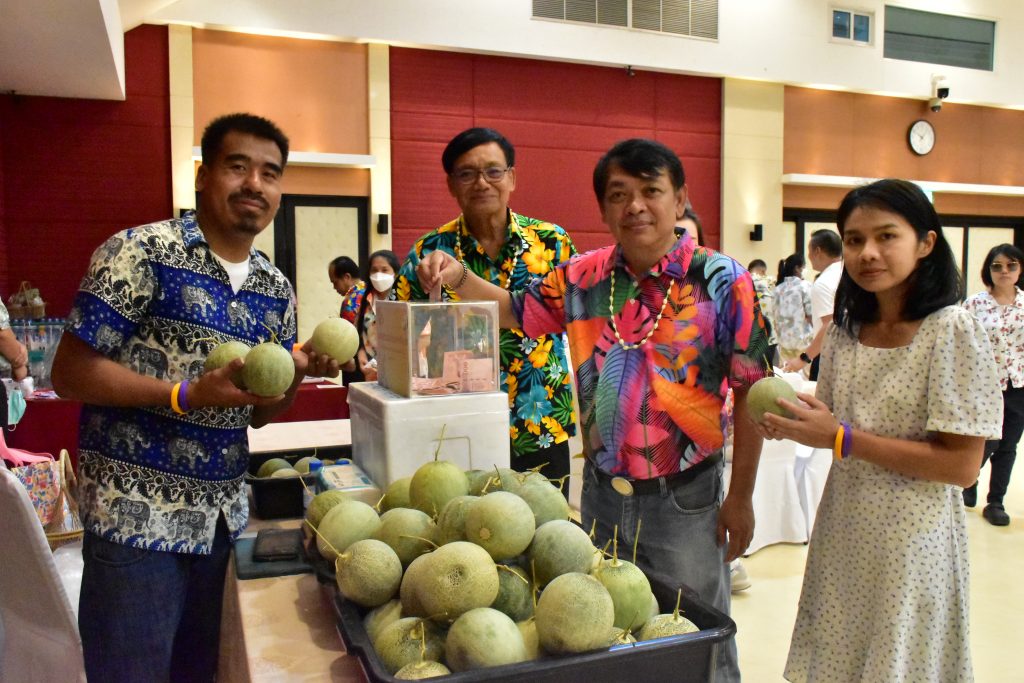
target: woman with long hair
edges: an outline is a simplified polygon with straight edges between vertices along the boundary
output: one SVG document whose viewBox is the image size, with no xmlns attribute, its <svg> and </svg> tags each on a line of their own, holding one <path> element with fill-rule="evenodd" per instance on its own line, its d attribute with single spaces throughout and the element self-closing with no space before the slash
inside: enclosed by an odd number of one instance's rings
<svg viewBox="0 0 1024 683">
<path fill-rule="evenodd" d="M 1012 244 L 1001 244 L 991 249 L 983 263 L 981 276 L 987 290 L 970 297 L 964 305 L 981 323 L 987 332 L 992 346 L 1003 399 L 1004 420 L 1000 440 L 988 442 L 982 464 L 991 460 L 991 473 L 986 505 L 983 511 L 983 517 L 995 526 L 1006 526 L 1011 522 L 1003 504 L 1015 459 L 1017 447 L 1024 429 L 1024 293 L 1021 289 L 1024 252 Z M 977 482 L 963 491 L 966 506 L 975 507 L 977 499 Z"/>
<path fill-rule="evenodd" d="M 781 365 L 787 360 L 799 358 L 800 353 L 810 344 L 813 338 L 811 283 L 803 279 L 805 260 L 803 254 L 795 253 L 780 261 L 774 296 L 775 320 L 779 357 L 777 362 Z"/>
<path fill-rule="evenodd" d="M 999 434 L 1002 407 L 991 349 L 984 329 L 961 305 L 963 283 L 931 202 L 915 184 L 900 180 L 882 180 L 850 191 L 838 209 L 838 224 L 843 246 L 844 269 L 837 292 L 834 319 L 826 334 L 816 395 L 798 394 L 804 406 L 778 399 L 793 418 L 767 414 L 759 428 L 767 438 L 788 438 L 816 448 L 832 448 L 835 455 L 812 534 L 799 608 L 785 675 L 789 681 L 922 681 L 965 682 L 973 680 L 968 633 L 969 570 L 965 510 L 960 489 L 975 481 L 985 440 Z"/>
</svg>

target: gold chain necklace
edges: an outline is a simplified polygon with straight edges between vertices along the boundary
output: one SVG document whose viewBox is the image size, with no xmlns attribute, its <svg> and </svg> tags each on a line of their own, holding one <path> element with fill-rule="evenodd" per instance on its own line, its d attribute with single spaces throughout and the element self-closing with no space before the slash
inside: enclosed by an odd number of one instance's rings
<svg viewBox="0 0 1024 683">
<path fill-rule="evenodd" d="M 522 250 L 516 251 L 511 266 L 507 272 L 507 277 L 503 287 L 506 291 L 510 290 L 512 278 L 520 256 L 527 248 L 524 238 L 517 232 L 516 234 L 520 239 Z M 457 238 L 456 247 L 456 257 L 460 262 L 464 263 L 465 254 L 462 247 L 461 236 L 462 231 L 465 225 L 464 221 L 464 217 L 460 215 L 456 233 Z M 505 272 L 503 264 L 499 264 L 499 272 Z M 510 211 L 511 221 L 514 222 L 514 215 Z"/>
<path fill-rule="evenodd" d="M 630 344 L 625 342 L 618 331 L 613 311 L 615 299 L 615 271 L 613 268 L 610 285 L 609 312 L 614 335 L 619 345 L 625 350 L 637 349 L 645 345 L 653 335 L 660 323 L 668 303 L 675 280 L 670 281 L 669 289 L 665 294 L 661 308 L 650 330 L 641 341 L 635 344 Z M 642 307 L 642 302 L 638 302 Z"/>
</svg>

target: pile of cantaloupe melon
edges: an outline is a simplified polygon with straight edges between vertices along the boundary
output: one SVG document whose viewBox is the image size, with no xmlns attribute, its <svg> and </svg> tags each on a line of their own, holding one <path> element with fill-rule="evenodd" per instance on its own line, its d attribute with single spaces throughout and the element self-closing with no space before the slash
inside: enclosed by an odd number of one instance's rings
<svg viewBox="0 0 1024 683">
<path fill-rule="evenodd" d="M 697 627 L 678 612 L 661 614 L 647 578 L 634 564 L 595 547 L 588 533 L 569 520 L 569 507 L 559 488 L 537 472 L 519 473 L 508 469 L 464 472 L 449 461 L 435 460 L 420 467 L 412 477 L 391 483 L 377 509 L 334 490 L 316 495 L 308 508 L 306 523 L 316 536 L 319 553 L 334 564 L 337 587 L 346 599 L 369 610 L 364 619 L 365 630 L 384 668 L 398 679 L 418 679 L 566 654 L 590 651 L 621 644 L 697 631 Z"/>
</svg>

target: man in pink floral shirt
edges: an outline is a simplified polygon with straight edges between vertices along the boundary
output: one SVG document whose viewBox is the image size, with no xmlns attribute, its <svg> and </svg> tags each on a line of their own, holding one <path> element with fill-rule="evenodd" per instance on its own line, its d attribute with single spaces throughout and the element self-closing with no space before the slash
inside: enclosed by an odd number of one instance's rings
<svg viewBox="0 0 1024 683">
<path fill-rule="evenodd" d="M 640 519 L 644 529 L 637 548 L 637 563 L 656 584 L 673 589 L 684 583 L 721 610 L 729 612 L 729 562 L 749 546 L 754 524 L 751 500 L 761 442 L 747 416 L 745 405 L 748 386 L 768 373 L 768 340 L 749 274 L 731 258 L 696 245 L 689 233 L 677 237 L 673 229 L 686 204 L 685 174 L 677 156 L 663 144 L 635 138 L 617 144 L 600 161 L 594 171 L 594 188 L 604 220 L 618 244 L 575 257 L 518 292 L 508 293 L 466 273 L 462 264 L 445 253 L 424 260 L 418 271 L 421 283 L 428 288 L 440 280 L 464 298 L 498 300 L 502 326 L 522 325 L 527 334 L 567 332 L 577 383 L 586 456 L 582 505 L 583 526 L 596 522 L 598 546 L 611 538 L 616 525 L 620 541 L 632 545 Z M 733 387 L 736 406 L 733 471 L 729 495 L 722 500 L 723 404 L 728 388 Z M 735 644 L 730 640 L 719 654 L 717 680 L 739 681 Z"/>
</svg>

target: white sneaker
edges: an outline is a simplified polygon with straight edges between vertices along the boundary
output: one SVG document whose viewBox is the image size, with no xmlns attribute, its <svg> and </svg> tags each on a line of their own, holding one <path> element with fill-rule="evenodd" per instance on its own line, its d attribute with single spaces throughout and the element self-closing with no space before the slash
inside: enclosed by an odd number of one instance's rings
<svg viewBox="0 0 1024 683">
<path fill-rule="evenodd" d="M 744 567 L 739 559 L 735 559 L 730 565 L 731 593 L 737 593 L 749 589 L 752 583 Z"/>
</svg>

